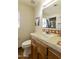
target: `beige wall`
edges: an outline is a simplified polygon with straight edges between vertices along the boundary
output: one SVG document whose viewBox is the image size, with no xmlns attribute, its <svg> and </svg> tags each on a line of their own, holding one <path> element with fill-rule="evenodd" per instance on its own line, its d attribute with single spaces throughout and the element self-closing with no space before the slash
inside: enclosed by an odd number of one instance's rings
<svg viewBox="0 0 79 59">
<path fill-rule="evenodd" d="M 19 3 L 18 8 L 18 9 L 20 13 L 20 27 L 18 31 L 18 46 L 19 48 L 22 44 L 22 42 L 23 42 L 28 39 L 29 39 L 30 33 L 34 31 L 35 29 L 35 24 L 34 17 L 35 13 L 34 15 L 35 11 L 34 13 L 34 8 L 32 8 L 32 7 L 27 5 L 23 3 Z"/>
<path fill-rule="evenodd" d="M 39 5 L 36 5 L 35 12 L 35 18 L 38 17 L 40 17 L 40 26 L 36 26 L 35 28 L 36 30 L 34 31 L 38 32 L 41 32 L 41 28 L 42 30 L 41 26 L 42 14 L 42 9 L 43 9 L 42 5 L 43 1 L 42 3 L 43 0 L 39 0 L 41 1 L 37 4 Z"/>
</svg>

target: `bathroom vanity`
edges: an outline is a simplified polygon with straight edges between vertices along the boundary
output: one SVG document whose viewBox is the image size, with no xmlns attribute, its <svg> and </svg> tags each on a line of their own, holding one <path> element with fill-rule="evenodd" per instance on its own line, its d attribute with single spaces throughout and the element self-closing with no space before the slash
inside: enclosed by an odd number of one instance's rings
<svg viewBox="0 0 79 59">
<path fill-rule="evenodd" d="M 31 37 L 31 51 L 32 59 L 61 59 L 61 51 L 60 46 L 56 44 L 51 44 L 55 41 L 50 40 L 50 41 L 46 38 L 41 35 L 33 34 L 32 32 Z"/>
<path fill-rule="evenodd" d="M 32 59 L 61 59 L 61 37 L 60 39 L 61 33 L 61 15 L 60 17 L 61 13 L 61 7 L 60 9 L 61 5 L 60 2 L 62 1 L 59 0 L 54 3 L 46 7 L 47 8 L 43 8 L 42 13 L 42 19 L 40 19 L 41 23 L 38 22 L 38 21 L 35 23 L 39 23 L 39 26 L 36 26 L 37 30 L 34 32 L 39 32 L 37 33 L 31 33 L 31 51 Z M 55 34 L 59 34 L 59 37 L 54 35 Z M 36 20 L 38 18 L 39 19 L 37 16 Z M 47 5 L 43 6 L 45 7 Z M 41 33 L 44 32 L 46 33 Z M 52 35 L 50 34 L 53 33 Z M 39 29 L 40 28 L 42 29 Z"/>
</svg>

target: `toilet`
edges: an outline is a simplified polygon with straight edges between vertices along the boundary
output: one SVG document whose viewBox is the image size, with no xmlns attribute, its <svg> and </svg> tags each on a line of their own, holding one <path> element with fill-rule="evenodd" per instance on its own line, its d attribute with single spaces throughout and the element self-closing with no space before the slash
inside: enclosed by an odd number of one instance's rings
<svg viewBox="0 0 79 59">
<path fill-rule="evenodd" d="M 28 41 L 24 41 L 22 44 L 22 47 L 24 50 L 23 56 L 25 57 L 29 57 L 29 54 L 31 54 L 31 40 L 26 40 Z"/>
</svg>

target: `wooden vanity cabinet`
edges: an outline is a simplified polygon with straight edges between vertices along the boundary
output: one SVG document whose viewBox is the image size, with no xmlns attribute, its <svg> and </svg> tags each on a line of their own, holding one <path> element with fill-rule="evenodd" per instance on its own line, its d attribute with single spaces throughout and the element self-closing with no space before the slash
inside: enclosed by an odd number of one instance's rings
<svg viewBox="0 0 79 59">
<path fill-rule="evenodd" d="M 31 51 L 32 59 L 47 59 L 47 46 L 39 41 L 36 41 L 32 39 L 31 46 Z"/>
<path fill-rule="evenodd" d="M 30 59 L 60 59 L 60 56 L 61 54 L 53 49 L 52 49 L 48 46 L 42 42 L 35 38 L 33 39 L 31 39 L 31 52 L 32 58 Z M 35 39 L 36 39 L 36 40 L 35 41 Z"/>
</svg>

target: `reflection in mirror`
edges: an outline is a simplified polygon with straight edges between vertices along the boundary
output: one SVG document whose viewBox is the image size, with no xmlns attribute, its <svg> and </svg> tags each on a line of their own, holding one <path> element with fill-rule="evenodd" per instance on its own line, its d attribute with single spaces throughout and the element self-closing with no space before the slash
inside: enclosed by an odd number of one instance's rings
<svg viewBox="0 0 79 59">
<path fill-rule="evenodd" d="M 56 28 L 56 17 L 52 17 L 54 18 L 48 18 L 50 19 L 43 18 L 42 21 L 42 27 L 49 28 Z"/>
<path fill-rule="evenodd" d="M 42 27 L 47 27 L 47 23 L 46 18 L 43 18 L 42 21 Z"/>
<path fill-rule="evenodd" d="M 50 2 L 49 6 L 45 7 L 47 8 L 44 7 L 43 12 L 42 23 L 42 27 L 47 28 L 51 28 L 60 29 L 61 25 L 61 0 L 56 0 L 53 4 L 52 2 L 54 1 Z M 51 3 L 52 3 L 52 4 L 51 5 Z"/>
<path fill-rule="evenodd" d="M 54 18 L 49 18 L 49 28 L 56 28 L 56 17 L 52 17 Z"/>
</svg>

